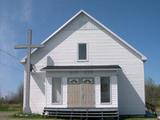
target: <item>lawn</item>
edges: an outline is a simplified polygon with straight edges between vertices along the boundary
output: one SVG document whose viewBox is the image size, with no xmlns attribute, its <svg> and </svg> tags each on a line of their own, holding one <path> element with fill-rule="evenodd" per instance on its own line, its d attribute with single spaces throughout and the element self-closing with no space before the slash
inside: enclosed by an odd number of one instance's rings
<svg viewBox="0 0 160 120">
<path fill-rule="evenodd" d="M 157 118 L 125 118 L 127 119 L 122 119 L 125 120 L 157 120 Z"/>
<path fill-rule="evenodd" d="M 19 104 L 1 104 L 0 107 L 0 111 L 21 111 L 21 105 Z"/>
<path fill-rule="evenodd" d="M 58 119 L 54 118 L 56 119 L 52 118 L 53 119 L 49 118 L 51 119 L 47 118 L 17 118 L 12 116 L 14 115 L 18 112 L 14 111 L 1 111 L 0 114 L 0 120 L 64 120 L 62 119 Z"/>
<path fill-rule="evenodd" d="M 15 111 L 8 111 L 10 112 L 6 111 L 4 111 L 2 112 L 1 110 L 0 115 L 0 120 L 66 120 L 64 119 L 49 118 L 16 118 L 12 116 L 18 112 Z M 156 120 L 156 118 L 123 118 L 125 119 L 120 119 L 123 120 Z"/>
<path fill-rule="evenodd" d="M 30 117 L 24 117 L 23 113 L 22 116 L 18 113 L 21 113 L 19 112 L 21 109 L 21 105 L 17 104 L 13 104 L 11 105 L 1 105 L 0 108 L 0 120 L 67 120 L 65 119 L 48 118 L 43 118 L 42 116 L 38 115 L 34 115 Z M 122 118 L 124 119 L 120 119 L 123 120 L 156 120 L 156 118 Z M 19 114 L 19 116 L 17 117 L 14 115 Z"/>
</svg>

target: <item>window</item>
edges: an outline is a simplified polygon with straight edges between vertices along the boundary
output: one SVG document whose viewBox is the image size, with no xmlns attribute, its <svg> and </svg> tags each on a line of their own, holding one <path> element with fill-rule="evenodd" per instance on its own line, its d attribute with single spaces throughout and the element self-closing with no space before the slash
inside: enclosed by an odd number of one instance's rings
<svg viewBox="0 0 160 120">
<path fill-rule="evenodd" d="M 110 102 L 110 77 L 102 77 L 100 78 L 101 88 L 101 103 L 105 103 Z"/>
<path fill-rule="evenodd" d="M 87 60 L 87 47 L 86 43 L 79 43 L 78 46 L 78 60 Z"/>
<path fill-rule="evenodd" d="M 62 94 L 61 83 L 61 78 L 53 78 L 52 81 L 52 103 L 61 103 L 62 98 Z"/>
</svg>

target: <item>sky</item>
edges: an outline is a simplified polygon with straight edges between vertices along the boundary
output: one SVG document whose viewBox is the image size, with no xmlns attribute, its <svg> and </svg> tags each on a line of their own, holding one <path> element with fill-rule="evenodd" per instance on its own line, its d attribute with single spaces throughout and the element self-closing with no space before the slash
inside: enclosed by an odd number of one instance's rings
<svg viewBox="0 0 160 120">
<path fill-rule="evenodd" d="M 14 46 L 18 44 L 22 44 L 26 43 L 27 37 L 27 29 L 31 28 L 33 31 L 33 43 L 40 43 L 80 10 L 83 9 L 102 23 L 142 53 L 149 59 L 145 64 L 145 78 L 151 77 L 157 84 L 160 84 L 160 25 L 160 0 L 0 0 L 0 95 L 6 95 L 12 92 L 16 92 L 17 88 L 23 81 L 23 66 L 19 62 L 26 54 L 26 50 L 15 50 Z"/>
</svg>

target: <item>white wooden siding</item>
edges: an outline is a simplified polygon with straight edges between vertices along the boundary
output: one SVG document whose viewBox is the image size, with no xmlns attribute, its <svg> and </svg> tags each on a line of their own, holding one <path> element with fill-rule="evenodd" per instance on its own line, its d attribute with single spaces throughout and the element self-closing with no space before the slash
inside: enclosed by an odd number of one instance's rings
<svg viewBox="0 0 160 120">
<path fill-rule="evenodd" d="M 95 24 L 87 17 L 82 14 L 66 27 L 62 31 L 49 41 L 45 44 L 45 48 L 37 50 L 32 56 L 32 63 L 35 64 L 36 70 L 39 71 L 43 67 L 47 65 L 120 65 L 124 74 L 118 76 L 118 97 L 120 114 L 144 114 L 145 110 L 144 103 L 145 103 L 144 92 L 144 72 L 143 67 L 144 69 L 143 63 L 138 57 L 123 45 L 122 45 L 114 38 L 105 31 Z M 89 45 L 88 52 L 88 62 L 81 62 L 77 61 L 77 43 L 81 42 L 85 42 Z M 34 91 L 32 89 L 36 89 L 33 86 L 30 91 Z"/>
<path fill-rule="evenodd" d="M 37 73 L 32 73 L 30 83 L 30 104 L 31 110 L 32 112 L 42 114 L 43 109 L 45 105 L 45 73 L 43 72 L 39 72 Z"/>
</svg>

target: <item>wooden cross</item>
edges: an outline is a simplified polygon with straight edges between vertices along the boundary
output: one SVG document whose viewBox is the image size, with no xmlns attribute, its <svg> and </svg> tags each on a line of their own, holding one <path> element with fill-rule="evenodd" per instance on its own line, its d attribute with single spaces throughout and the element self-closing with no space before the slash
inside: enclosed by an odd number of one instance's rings
<svg viewBox="0 0 160 120">
<path fill-rule="evenodd" d="M 32 31 L 30 28 L 28 31 L 28 37 L 27 44 L 17 45 L 16 44 L 15 49 L 27 49 L 27 56 L 26 71 L 26 80 L 23 82 L 25 82 L 24 86 L 25 84 L 24 91 L 25 91 L 24 94 L 25 94 L 24 97 L 24 105 L 23 110 L 25 113 L 29 113 L 31 112 L 30 105 L 30 100 L 29 102 L 30 98 L 30 77 L 31 73 L 30 75 L 31 71 L 31 52 L 32 48 L 41 48 L 45 46 L 43 45 L 33 45 L 32 42 Z"/>
</svg>

